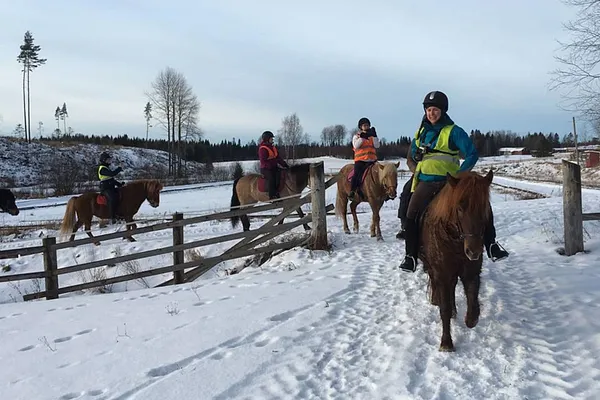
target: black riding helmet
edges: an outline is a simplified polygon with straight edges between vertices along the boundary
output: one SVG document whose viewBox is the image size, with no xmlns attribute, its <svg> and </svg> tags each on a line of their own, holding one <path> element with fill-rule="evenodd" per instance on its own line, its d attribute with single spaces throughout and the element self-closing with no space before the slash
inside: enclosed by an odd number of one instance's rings
<svg viewBox="0 0 600 400">
<path fill-rule="evenodd" d="M 363 117 L 359 119 L 358 124 L 358 129 L 360 129 L 362 125 L 366 123 L 369 124 L 370 127 L 371 123 L 369 119 L 365 117 Z"/>
<path fill-rule="evenodd" d="M 270 131 L 264 131 L 262 134 L 261 139 L 262 137 L 262 141 L 267 142 L 270 138 L 274 138 L 274 134 Z"/>
<path fill-rule="evenodd" d="M 423 104 L 424 109 L 433 106 L 439 108 L 442 112 L 446 113 L 448 110 L 448 97 L 443 92 L 439 91 L 432 91 L 426 95 L 424 99 Z"/>
<path fill-rule="evenodd" d="M 101 163 L 105 163 L 107 160 L 111 158 L 110 154 L 108 152 L 104 151 L 105 152 L 102 152 L 99 159 Z"/>
</svg>

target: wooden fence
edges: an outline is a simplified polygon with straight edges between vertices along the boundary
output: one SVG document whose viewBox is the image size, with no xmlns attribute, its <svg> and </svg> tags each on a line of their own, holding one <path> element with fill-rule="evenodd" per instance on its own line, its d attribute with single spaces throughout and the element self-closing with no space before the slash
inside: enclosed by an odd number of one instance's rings
<svg viewBox="0 0 600 400">
<path fill-rule="evenodd" d="M 185 219 L 182 213 L 174 213 L 172 221 L 138 228 L 133 231 L 134 235 L 169 229 L 173 231 L 173 246 L 164 247 L 85 263 L 58 267 L 57 252 L 63 249 L 124 237 L 129 234 L 124 231 L 58 243 L 55 237 L 44 238 L 41 246 L 0 251 L 0 259 L 43 253 L 43 271 L 0 276 L 0 282 L 18 281 L 36 279 L 44 279 L 45 291 L 24 295 L 24 301 L 40 298 L 55 299 L 63 294 L 172 272 L 173 278 L 157 286 L 178 284 L 194 280 L 221 262 L 244 257 L 269 255 L 278 250 L 282 251 L 301 245 L 307 245 L 316 250 L 328 249 L 326 214 L 334 208 L 332 204 L 326 206 L 325 191 L 337 181 L 337 175 L 325 182 L 323 161 L 310 165 L 310 193 L 272 203 L 194 217 Z M 275 209 L 283 209 L 280 213 L 269 220 L 258 229 L 188 242 L 184 242 L 184 226 L 205 222 L 227 219 L 231 217 L 257 213 Z M 169 253 L 173 255 L 172 265 L 152 269 L 64 287 L 59 287 L 59 276 L 70 273 L 132 261 Z M 185 262 L 184 257 L 185 250 L 239 239 L 243 239 L 219 255 Z M 286 241 L 258 246 L 301 225 L 311 231 Z M 300 218 L 283 224 L 284 219 L 297 210 Z M 303 214 L 299 207 L 311 202 L 311 213 L 307 215 Z M 313 227 L 307 226 L 310 221 Z"/>
<path fill-rule="evenodd" d="M 587 221 L 600 220 L 600 213 L 583 213 L 582 206 L 582 195 L 581 166 L 574 162 L 562 160 L 563 180 L 563 203 L 564 225 L 564 255 L 570 256 L 584 251 L 583 225 L 583 221 Z"/>
</svg>

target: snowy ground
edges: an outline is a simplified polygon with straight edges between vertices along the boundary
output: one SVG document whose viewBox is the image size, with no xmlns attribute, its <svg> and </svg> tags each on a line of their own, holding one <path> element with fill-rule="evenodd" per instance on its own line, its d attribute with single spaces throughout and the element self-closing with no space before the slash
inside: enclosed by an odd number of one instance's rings
<svg viewBox="0 0 600 400">
<path fill-rule="evenodd" d="M 546 199 L 519 201 L 506 194 L 494 194 L 492 198 L 499 241 L 511 252 L 509 259 L 494 264 L 485 257 L 481 293 L 482 313 L 478 327 L 469 331 L 462 322 L 466 306 L 461 286 L 457 290 L 458 319 L 452 321 L 456 353 L 438 352 L 441 329 L 438 310 L 427 302 L 425 273 L 403 274 L 396 268 L 403 254 L 403 244 L 394 238 L 399 225 L 396 215 L 398 200 L 386 203 L 382 216 L 383 243 L 369 237 L 370 213 L 359 214 L 362 232 L 357 235 L 343 235 L 339 219 L 328 218 L 332 253 L 296 249 L 277 256 L 258 269 L 247 269 L 238 275 L 223 277 L 217 268 L 194 283 L 165 288 L 145 289 L 140 281 L 111 287 L 115 293 L 101 295 L 75 294 L 57 300 L 13 303 L 21 291 L 33 290 L 30 282 L 17 289 L 5 283 L 0 288 L 0 333 L 3 339 L 0 356 L 4 366 L 0 381 L 1 399 L 432 399 L 595 399 L 600 391 L 600 293 L 597 289 L 600 283 L 600 225 L 586 221 L 586 248 L 591 252 L 566 258 L 555 253 L 562 237 L 562 200 L 558 186 L 496 178 L 498 183 L 521 187 L 551 195 Z M 155 210 L 145 203 L 140 213 L 149 217 L 180 211 L 191 214 L 226 210 L 231 192 L 230 185 L 162 193 L 160 207 Z M 172 241 L 170 230 L 139 236 L 136 244 L 117 240 L 59 252 L 59 266 L 170 245 Z M 231 232 L 231 225 L 226 221 L 194 225 L 184 230 L 187 241 Z M 41 270 L 41 256 L 31 256 L 2 261 L 16 273 Z M 44 219 L 60 218 L 65 208 L 61 206 L 32 209 L 17 218 Z M 0 243 L 0 249 L 39 244 L 39 235 L 53 232 L 40 231 Z M 600 210 L 600 191 L 584 190 L 584 208 Z M 169 258 L 154 257 L 136 267 L 153 268 L 170 262 Z M 80 282 L 81 276 L 62 276 L 61 285 Z M 216 253 L 229 243 L 202 250 L 203 255 Z M 335 199 L 335 186 L 327 191 L 328 203 Z M 110 276 L 123 266 L 107 269 Z M 170 275 L 146 282 L 151 285 Z"/>
</svg>

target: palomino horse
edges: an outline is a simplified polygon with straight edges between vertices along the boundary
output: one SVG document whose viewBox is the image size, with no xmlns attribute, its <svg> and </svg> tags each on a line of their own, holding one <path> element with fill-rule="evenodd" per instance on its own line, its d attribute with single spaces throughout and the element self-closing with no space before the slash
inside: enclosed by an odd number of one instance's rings
<svg viewBox="0 0 600 400">
<path fill-rule="evenodd" d="M 239 207 L 254 204 L 258 202 L 269 202 L 268 189 L 264 177 L 260 174 L 248 174 L 234 181 L 233 186 L 233 191 L 230 205 L 232 210 Z M 281 170 L 281 180 L 279 190 L 281 197 L 286 197 L 299 194 L 306 188 L 309 182 L 310 170 L 310 163 L 304 163 L 302 164 L 293 165 L 288 169 Z M 240 220 L 242 221 L 243 230 L 247 232 L 250 228 L 250 222 L 247 215 L 231 217 L 232 226 L 235 228 Z M 304 216 L 299 208 L 298 209 L 300 216 Z"/>
<path fill-rule="evenodd" d="M 371 237 L 377 237 L 378 240 L 383 240 L 380 228 L 380 220 L 379 211 L 386 200 L 395 198 L 397 193 L 397 169 L 400 163 L 382 163 L 376 162 L 365 171 L 361 187 L 366 199 L 363 199 L 357 196 L 350 204 L 350 209 L 353 217 L 354 227 L 354 232 L 358 234 L 359 228 L 359 223 L 356 212 L 357 205 L 364 201 L 368 202 L 372 210 Z M 347 164 L 340 170 L 337 182 L 336 215 L 343 218 L 344 233 L 350 234 L 346 216 L 350 190 L 351 186 L 349 179 L 350 172 L 353 171 L 354 164 Z"/>
<path fill-rule="evenodd" d="M 63 237 L 71 232 L 70 241 L 74 240 L 76 231 L 83 225 L 88 236 L 94 237 L 90 231 L 93 216 L 103 219 L 110 219 L 109 209 L 106 205 L 106 198 L 102 195 L 96 192 L 87 192 L 81 195 L 73 197 L 68 201 L 67 206 L 60 229 L 60 236 Z M 157 180 L 139 180 L 130 183 L 120 188 L 119 193 L 120 198 L 116 213 L 118 217 L 124 219 L 127 224 L 127 230 L 134 230 L 137 226 L 132 223 L 133 217 L 138 211 L 144 200 L 147 200 L 151 206 L 155 208 L 159 206 L 160 198 L 160 192 L 164 186 Z M 127 239 L 133 243 L 135 240 L 130 234 Z M 75 215 L 77 215 L 77 221 L 75 221 Z M 101 243 L 97 242 L 94 244 L 98 245 Z"/>
<path fill-rule="evenodd" d="M 13 193 L 8 189 L 0 189 L 0 208 L 1 212 L 7 213 L 11 215 L 15 216 L 19 214 L 19 210 L 16 204 L 15 197 Z"/>
<path fill-rule="evenodd" d="M 443 329 L 440 348 L 441 351 L 455 351 L 451 335 L 451 318 L 456 316 L 455 290 L 459 277 L 462 282 L 467 301 L 467 310 L 464 322 L 468 328 L 473 328 L 477 325 L 480 313 L 480 308 L 478 299 L 484 242 L 484 231 L 490 215 L 490 187 L 494 173 L 490 170 L 485 177 L 473 172 L 463 172 L 454 177 L 448 174 L 446 184 L 433 200 L 424 215 L 420 224 L 426 228 L 420 229 L 421 245 L 419 255 L 429 276 L 429 297 L 431 304 L 439 306 Z"/>
</svg>

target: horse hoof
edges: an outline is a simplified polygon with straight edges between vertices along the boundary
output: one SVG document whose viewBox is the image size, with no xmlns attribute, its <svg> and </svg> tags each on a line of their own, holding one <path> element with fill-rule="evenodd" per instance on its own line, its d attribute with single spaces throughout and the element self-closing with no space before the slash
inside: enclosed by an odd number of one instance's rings
<svg viewBox="0 0 600 400">
<path fill-rule="evenodd" d="M 344 233 L 350 235 L 351 234 L 350 230 L 344 230 Z"/>
<path fill-rule="evenodd" d="M 451 344 L 449 345 L 441 345 L 439 349 L 440 352 L 454 352 L 455 350 L 454 346 Z"/>
<path fill-rule="evenodd" d="M 472 329 L 473 328 L 478 324 L 478 317 L 476 318 L 472 318 L 466 317 L 465 320 L 465 324 L 467 327 Z"/>
<path fill-rule="evenodd" d="M 377 236 L 377 241 L 384 241 L 383 237 L 381 236 Z"/>
<path fill-rule="evenodd" d="M 95 242 L 93 244 L 96 246 L 98 246 L 102 243 L 98 242 Z"/>
</svg>

